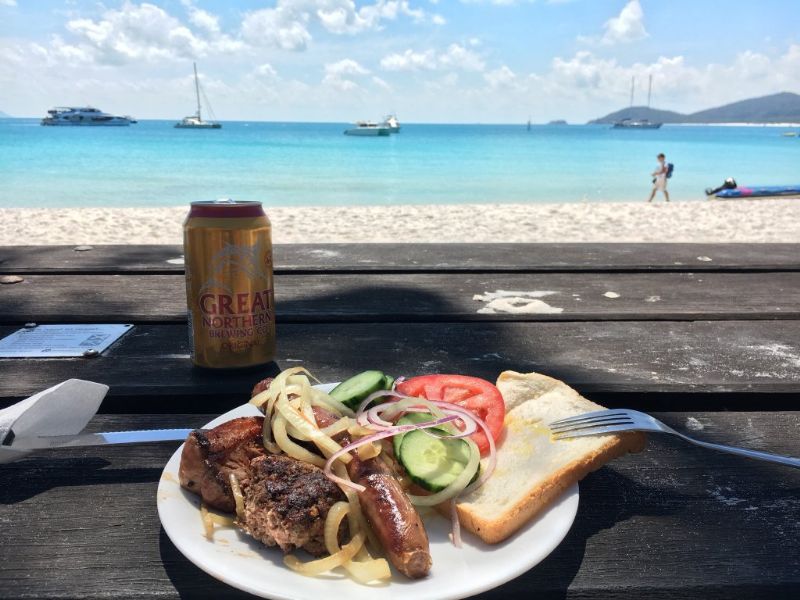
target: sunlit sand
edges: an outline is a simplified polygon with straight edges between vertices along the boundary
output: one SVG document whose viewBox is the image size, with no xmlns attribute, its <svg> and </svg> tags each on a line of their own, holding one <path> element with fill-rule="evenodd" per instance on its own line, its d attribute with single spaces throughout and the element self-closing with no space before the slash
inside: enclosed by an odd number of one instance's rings
<svg viewBox="0 0 800 600">
<path fill-rule="evenodd" d="M 739 201 L 620 203 L 530 204 L 315 207 L 267 207 L 266 211 L 273 224 L 274 243 L 401 242 L 800 242 L 800 199 L 763 199 Z M 165 208 L 122 208 L 0 209 L 0 244 L 180 244 L 182 239 L 182 223 L 188 207 Z"/>
</svg>

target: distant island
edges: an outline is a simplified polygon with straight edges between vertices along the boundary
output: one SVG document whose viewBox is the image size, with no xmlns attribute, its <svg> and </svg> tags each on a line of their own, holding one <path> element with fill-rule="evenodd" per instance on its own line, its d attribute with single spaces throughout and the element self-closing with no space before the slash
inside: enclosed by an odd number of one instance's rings
<svg viewBox="0 0 800 600">
<path fill-rule="evenodd" d="M 589 122 L 589 124 L 611 124 L 622 119 L 647 120 L 652 122 L 671 123 L 800 123 L 800 95 L 788 92 L 775 94 L 736 102 L 688 114 L 639 106 L 625 108 Z"/>
<path fill-rule="evenodd" d="M 548 125 L 568 125 L 568 121 L 561 119 L 556 119 L 558 120 L 553 120 L 548 122 Z"/>
<path fill-rule="evenodd" d="M 0 111 L 0 118 L 12 118 L 11 115 L 8 114 L 3 112 L 4 111 Z"/>
</svg>

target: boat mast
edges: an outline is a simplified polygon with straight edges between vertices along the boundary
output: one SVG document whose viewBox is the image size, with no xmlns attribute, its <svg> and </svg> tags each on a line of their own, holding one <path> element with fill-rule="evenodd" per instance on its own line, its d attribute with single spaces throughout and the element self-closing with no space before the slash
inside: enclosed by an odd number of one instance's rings
<svg viewBox="0 0 800 600">
<path fill-rule="evenodd" d="M 633 107 L 634 99 L 634 93 L 635 77 L 632 77 L 631 82 L 630 104 L 630 107 Z"/>
<path fill-rule="evenodd" d="M 648 94 L 647 107 L 650 108 L 651 101 L 652 83 L 652 74 L 650 74 L 649 77 Z"/>
<path fill-rule="evenodd" d="M 199 121 L 202 121 L 201 114 L 201 108 L 199 92 L 199 86 L 196 66 L 196 62 L 193 62 L 194 74 L 196 91 L 197 105 L 197 117 Z"/>
</svg>

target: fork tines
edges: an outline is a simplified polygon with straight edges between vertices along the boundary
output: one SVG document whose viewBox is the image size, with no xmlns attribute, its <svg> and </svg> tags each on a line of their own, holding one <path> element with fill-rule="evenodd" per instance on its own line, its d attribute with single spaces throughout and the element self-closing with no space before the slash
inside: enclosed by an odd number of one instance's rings
<svg viewBox="0 0 800 600">
<path fill-rule="evenodd" d="M 589 412 L 557 420 L 550 423 L 550 427 L 580 423 L 586 421 L 594 421 L 595 419 L 612 418 L 630 418 L 628 411 L 621 409 L 606 409 L 604 410 Z"/>
<path fill-rule="evenodd" d="M 603 428 L 611 426 L 629 425 L 634 423 L 632 416 L 626 410 L 601 410 L 582 414 L 558 420 L 549 424 L 549 428 L 553 434 L 557 435 L 580 430 L 585 429 Z"/>
</svg>

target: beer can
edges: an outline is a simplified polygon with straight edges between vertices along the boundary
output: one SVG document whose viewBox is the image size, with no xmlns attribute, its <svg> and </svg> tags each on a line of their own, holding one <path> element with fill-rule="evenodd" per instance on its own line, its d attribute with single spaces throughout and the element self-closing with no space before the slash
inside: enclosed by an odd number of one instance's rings
<svg viewBox="0 0 800 600">
<path fill-rule="evenodd" d="M 193 364 L 214 369 L 229 369 L 256 366 L 273 360 L 275 353 L 275 323 L 271 231 L 271 225 L 259 202 L 226 200 L 192 202 L 183 230 L 189 332 Z"/>
</svg>

